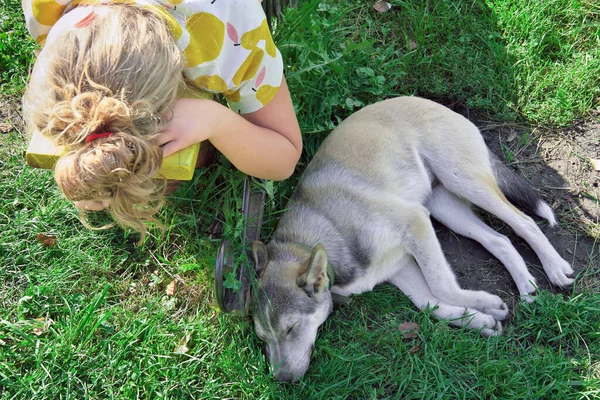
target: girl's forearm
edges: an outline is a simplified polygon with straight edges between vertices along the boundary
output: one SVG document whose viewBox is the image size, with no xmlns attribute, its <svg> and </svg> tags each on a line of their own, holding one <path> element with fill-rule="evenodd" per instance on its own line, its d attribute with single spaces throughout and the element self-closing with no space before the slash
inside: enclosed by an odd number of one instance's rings
<svg viewBox="0 0 600 400">
<path fill-rule="evenodd" d="M 220 151 L 239 169 L 248 175 L 271 180 L 282 180 L 287 178 L 293 173 L 302 149 L 302 143 L 294 143 L 283 134 L 272 129 L 256 125 L 227 108 L 219 105 L 219 113 L 223 113 L 223 117 L 216 119 L 219 121 L 215 129 L 215 134 L 208 140 Z"/>
</svg>

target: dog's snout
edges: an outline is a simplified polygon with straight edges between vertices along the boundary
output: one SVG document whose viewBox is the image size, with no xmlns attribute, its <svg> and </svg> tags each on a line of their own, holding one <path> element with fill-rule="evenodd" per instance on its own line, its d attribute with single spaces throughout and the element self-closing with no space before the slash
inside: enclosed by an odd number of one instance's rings
<svg viewBox="0 0 600 400">
<path fill-rule="evenodd" d="M 274 373 L 274 376 L 277 381 L 291 383 L 294 381 L 294 377 L 291 372 L 285 371 L 279 371 Z"/>
</svg>

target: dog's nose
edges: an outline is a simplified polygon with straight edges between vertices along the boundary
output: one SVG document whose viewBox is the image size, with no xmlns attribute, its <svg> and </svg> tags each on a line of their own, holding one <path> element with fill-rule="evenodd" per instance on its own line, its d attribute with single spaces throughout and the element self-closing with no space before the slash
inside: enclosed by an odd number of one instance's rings
<svg viewBox="0 0 600 400">
<path fill-rule="evenodd" d="M 293 376 L 290 372 L 284 371 L 277 371 L 279 372 L 275 372 L 274 376 L 277 381 L 284 382 L 292 382 L 293 380 Z"/>
</svg>

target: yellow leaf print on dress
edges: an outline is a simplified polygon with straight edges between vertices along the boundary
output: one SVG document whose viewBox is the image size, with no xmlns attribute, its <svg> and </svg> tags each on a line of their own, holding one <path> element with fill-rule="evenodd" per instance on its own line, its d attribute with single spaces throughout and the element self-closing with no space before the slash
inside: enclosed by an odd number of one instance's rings
<svg viewBox="0 0 600 400">
<path fill-rule="evenodd" d="M 227 85 L 221 77 L 217 75 L 207 76 L 209 75 L 204 75 L 193 79 L 194 84 L 198 85 L 200 87 L 204 88 L 208 90 L 219 92 L 223 92 L 227 90 Z"/>
<path fill-rule="evenodd" d="M 36 21 L 43 25 L 50 26 L 54 25 L 62 15 L 64 10 L 66 9 L 66 5 L 62 5 L 53 0 L 37 0 L 32 3 L 32 9 L 33 15 Z"/>
<path fill-rule="evenodd" d="M 280 87 L 274 87 L 266 84 L 264 85 L 263 85 L 257 90 L 256 97 L 263 105 L 264 106 L 268 104 L 275 96 L 279 88 Z"/>
<path fill-rule="evenodd" d="M 47 34 L 42 34 L 35 39 L 38 44 L 42 46 L 44 45 L 47 37 Z"/>
<path fill-rule="evenodd" d="M 189 17 L 186 22 L 186 27 L 190 34 L 190 42 L 184 51 L 185 60 L 188 67 L 196 66 L 205 62 L 215 60 L 221 52 L 225 35 L 225 24 L 215 16 L 209 13 L 201 12 Z M 204 38 L 212 38 L 208 41 Z"/>
<path fill-rule="evenodd" d="M 241 46 L 248 50 L 252 50 L 256 47 L 257 43 L 261 40 L 266 40 L 265 48 L 267 53 L 270 57 L 276 57 L 276 47 L 273 41 L 266 19 L 264 19 L 260 26 L 243 34 L 241 40 Z"/>
<path fill-rule="evenodd" d="M 239 90 L 240 89 L 230 89 L 232 90 L 228 90 L 223 93 L 224 97 L 230 102 L 234 102 L 236 103 L 241 101 L 241 96 Z"/>
<path fill-rule="evenodd" d="M 232 80 L 236 87 L 239 87 L 242 82 L 252 79 L 256 75 L 257 71 L 261 64 L 264 56 L 264 52 L 259 48 L 254 48 L 251 53 L 244 61 L 234 76 Z"/>
</svg>

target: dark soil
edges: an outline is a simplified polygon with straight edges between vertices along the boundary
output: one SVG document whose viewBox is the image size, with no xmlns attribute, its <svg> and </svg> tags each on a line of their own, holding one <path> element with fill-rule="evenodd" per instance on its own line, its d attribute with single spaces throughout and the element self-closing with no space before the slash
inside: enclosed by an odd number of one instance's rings
<svg viewBox="0 0 600 400">
<path fill-rule="evenodd" d="M 512 124 L 501 124 L 477 119 L 470 115 L 471 120 L 480 128 L 486 142 L 492 151 L 497 154 L 519 173 L 526 177 L 555 212 L 558 222 L 557 226 L 550 228 L 546 222 L 534 217 L 547 237 L 564 259 L 570 262 L 578 276 L 577 290 L 600 292 L 600 281 L 598 266 L 600 259 L 597 242 L 589 235 L 599 237 L 600 197 L 600 172 L 595 170 L 591 160 L 600 158 L 600 125 L 595 118 L 590 118 L 589 122 L 579 123 L 570 128 L 557 130 L 537 128 L 533 129 Z M 478 243 L 454 234 L 436 222 L 435 226 L 444 251 L 463 288 L 486 290 L 500 296 L 511 306 L 518 299 L 518 291 L 506 268 Z M 503 222 L 481 212 L 482 219 L 501 233 L 509 237 L 526 262 L 540 289 L 545 289 L 555 292 L 560 291 L 548 281 L 537 257 L 530 247 Z M 567 289 L 564 293 L 570 293 L 572 289 Z M 456 110 L 465 115 L 464 110 Z"/>
</svg>

